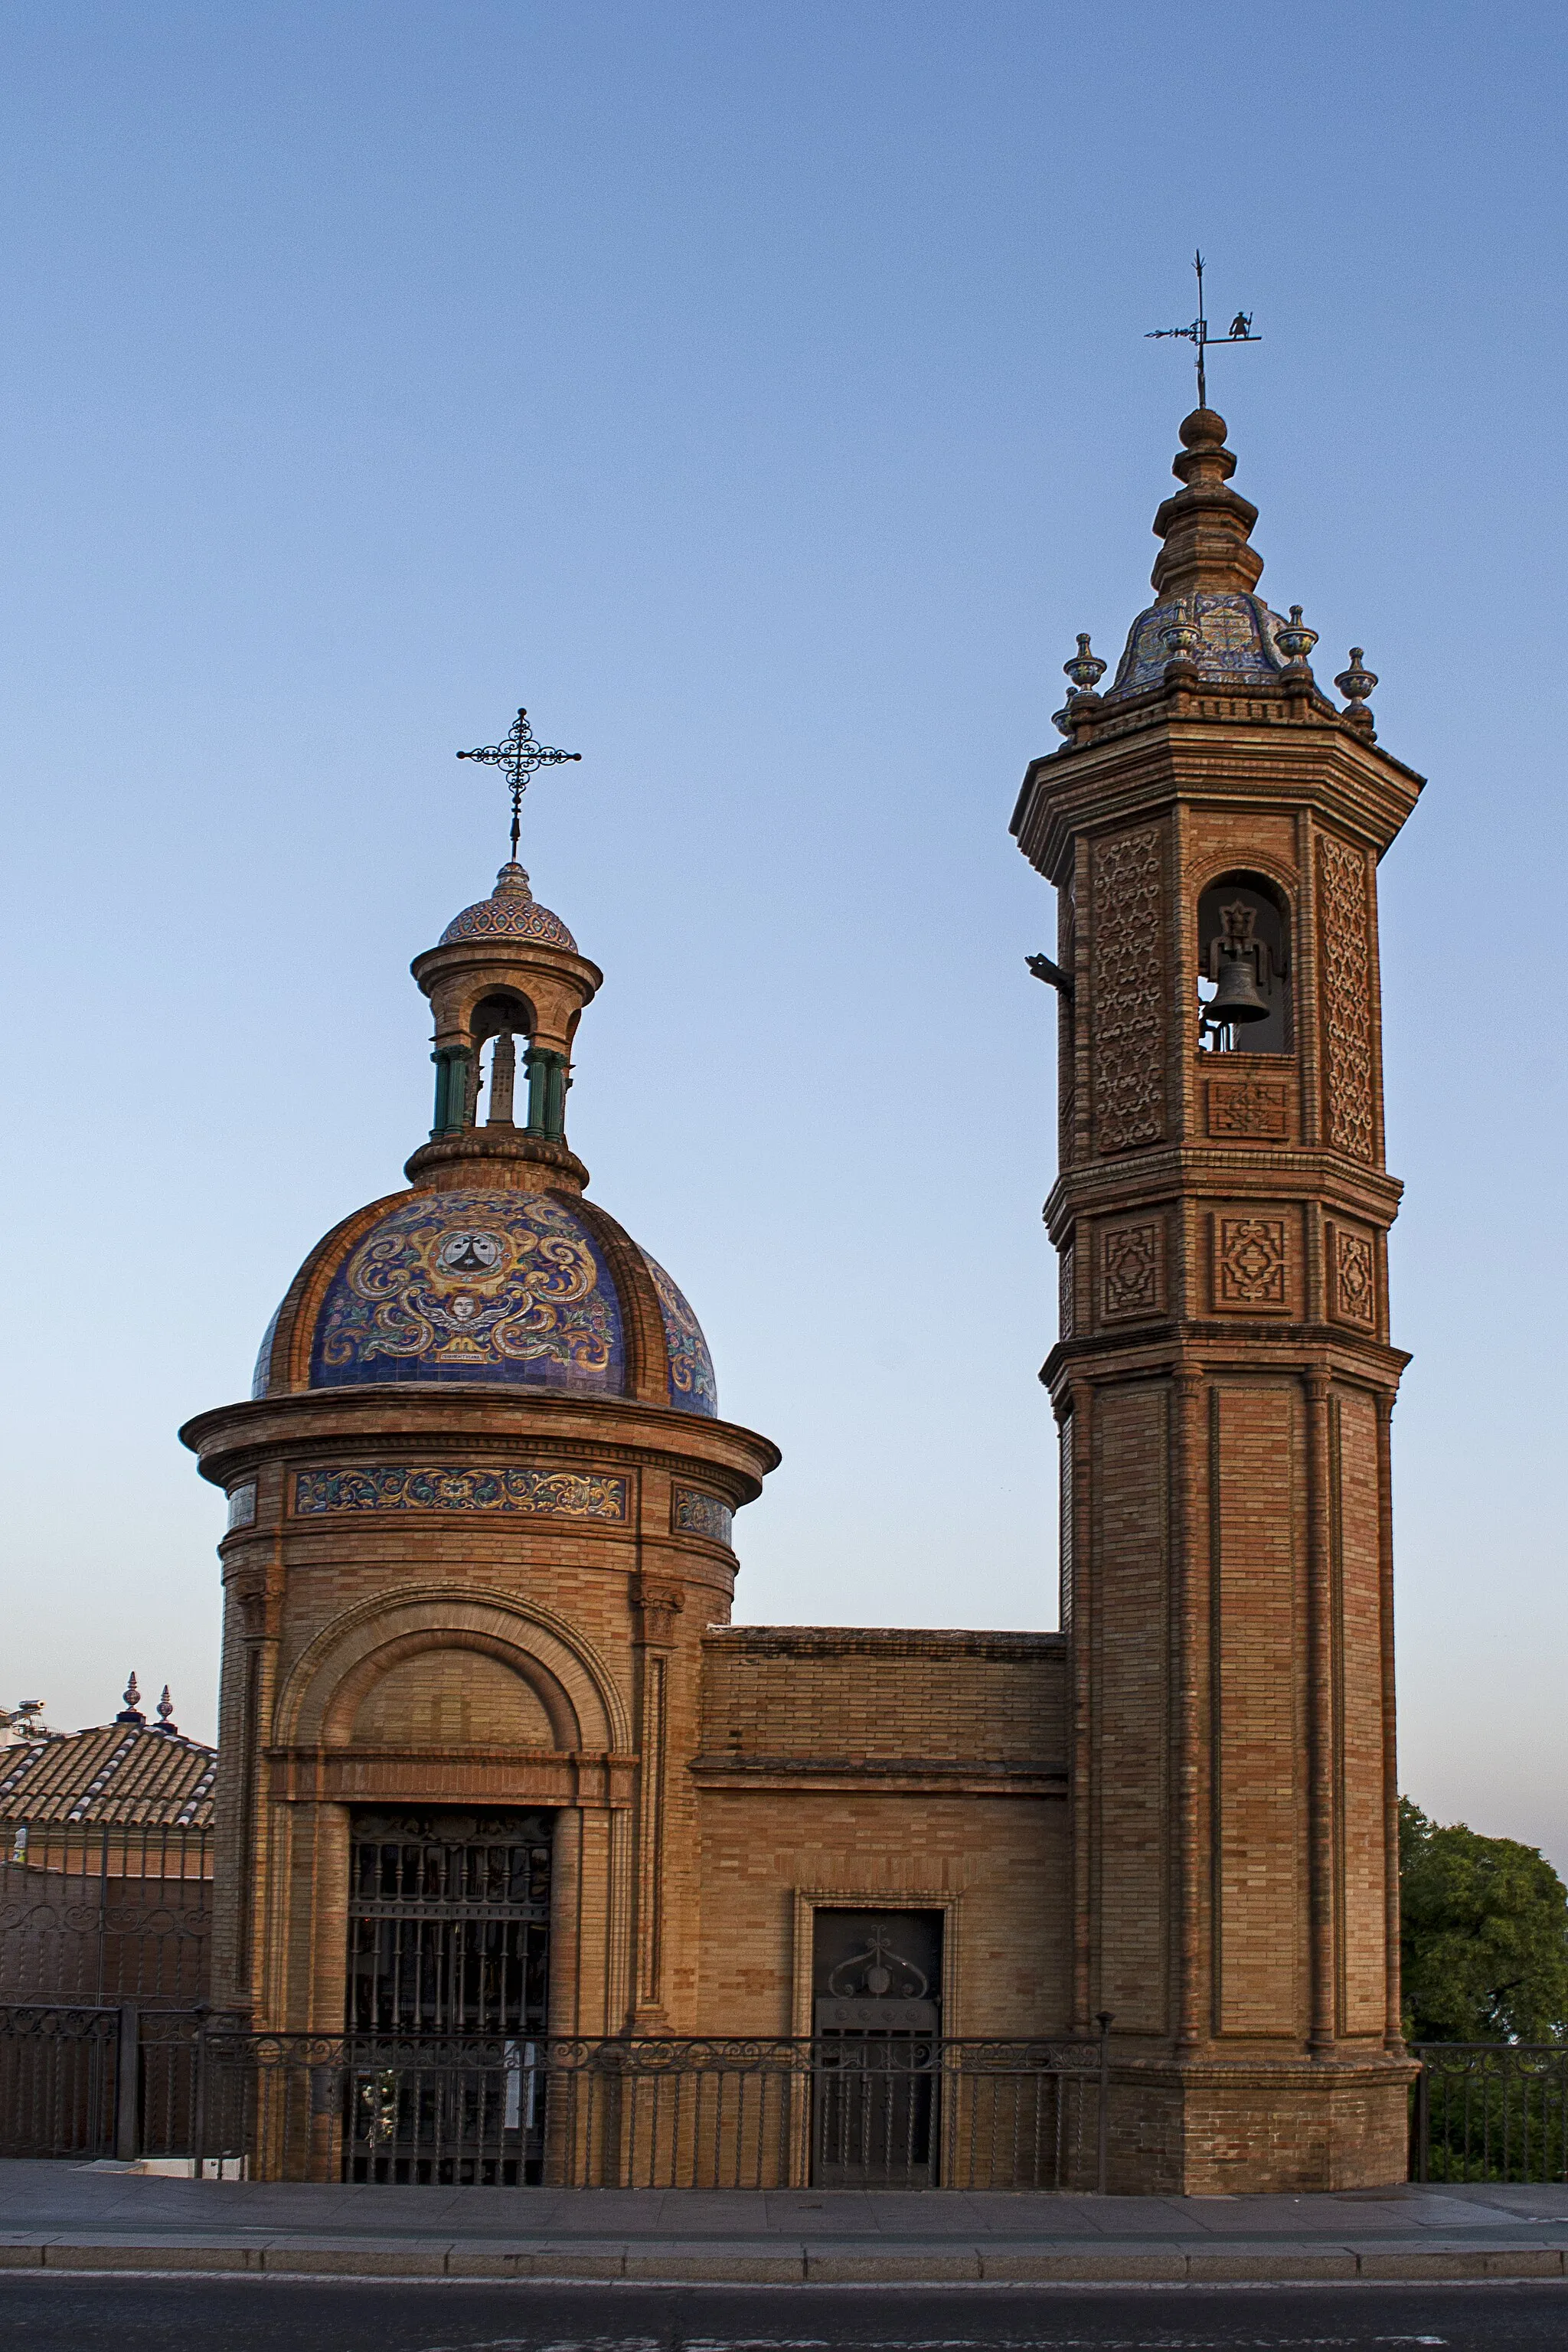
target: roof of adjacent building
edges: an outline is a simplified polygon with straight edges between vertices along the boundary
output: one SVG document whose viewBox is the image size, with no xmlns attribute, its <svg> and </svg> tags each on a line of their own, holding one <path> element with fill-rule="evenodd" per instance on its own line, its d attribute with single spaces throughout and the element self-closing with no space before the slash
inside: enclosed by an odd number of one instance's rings
<svg viewBox="0 0 1568 2352">
<path fill-rule="evenodd" d="M 0 1819 L 34 1824 L 89 1823 L 119 1826 L 207 1827 L 211 1821 L 217 1751 L 180 1733 L 135 1723 L 116 1723 L 24 1743 L 0 1752 Z"/>
</svg>

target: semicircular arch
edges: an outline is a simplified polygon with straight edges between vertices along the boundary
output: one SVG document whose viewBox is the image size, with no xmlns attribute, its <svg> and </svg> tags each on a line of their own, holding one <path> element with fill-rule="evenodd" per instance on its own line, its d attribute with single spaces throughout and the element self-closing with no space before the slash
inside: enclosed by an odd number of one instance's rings
<svg viewBox="0 0 1568 2352">
<path fill-rule="evenodd" d="M 346 1741 L 354 1707 L 381 1671 L 420 1649 L 455 1646 L 479 1649 L 509 1664 L 537 1691 L 557 1727 L 575 1735 L 563 1743 L 588 1753 L 625 1753 L 631 1748 L 626 1703 L 605 1661 L 574 1627 L 538 1604 L 494 1590 L 422 1585 L 399 1587 L 355 1604 L 323 1627 L 294 1664 L 279 1695 L 274 1712 L 274 1741 L 279 1746 L 315 1747 Z"/>
</svg>

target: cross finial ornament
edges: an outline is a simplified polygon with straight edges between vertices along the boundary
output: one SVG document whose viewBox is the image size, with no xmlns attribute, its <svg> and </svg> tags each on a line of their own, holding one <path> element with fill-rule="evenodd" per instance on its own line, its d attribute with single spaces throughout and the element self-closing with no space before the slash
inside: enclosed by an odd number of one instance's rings
<svg viewBox="0 0 1568 2352">
<path fill-rule="evenodd" d="M 510 853 L 513 863 L 517 858 L 522 795 L 531 776 L 542 768 L 581 760 L 582 754 L 540 745 L 534 737 L 525 709 L 520 709 L 513 725 L 501 743 L 457 752 L 457 757 L 499 766 L 507 777 L 511 801 Z"/>
<path fill-rule="evenodd" d="M 1207 408 L 1205 352 L 1211 345 L 1260 341 L 1264 339 L 1252 332 L 1252 313 L 1238 311 L 1226 335 L 1214 335 L 1209 331 L 1205 307 L 1203 255 L 1198 250 L 1194 255 L 1194 265 L 1197 279 L 1198 303 L 1197 316 L 1192 323 L 1173 329 L 1149 331 L 1145 339 L 1184 338 L 1194 342 L 1197 377 L 1198 407 Z"/>
</svg>

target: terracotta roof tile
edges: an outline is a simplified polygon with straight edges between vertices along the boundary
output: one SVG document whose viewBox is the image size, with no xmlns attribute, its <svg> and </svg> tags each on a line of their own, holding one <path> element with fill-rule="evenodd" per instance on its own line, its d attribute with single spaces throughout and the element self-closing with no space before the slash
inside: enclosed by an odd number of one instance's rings
<svg viewBox="0 0 1568 2352">
<path fill-rule="evenodd" d="M 0 1751 L 0 1820 L 33 1823 L 76 1822 L 205 1828 L 211 1823 L 216 1750 L 183 1736 L 142 1726 L 114 1724 Z"/>
</svg>

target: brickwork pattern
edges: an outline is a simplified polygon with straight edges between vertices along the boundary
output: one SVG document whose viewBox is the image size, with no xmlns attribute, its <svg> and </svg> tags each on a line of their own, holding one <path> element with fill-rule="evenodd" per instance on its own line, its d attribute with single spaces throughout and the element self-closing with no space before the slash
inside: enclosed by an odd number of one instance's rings
<svg viewBox="0 0 1568 2352">
<path fill-rule="evenodd" d="M 1320 950 L 1322 969 L 1321 1015 L 1328 1139 L 1335 1149 L 1368 1162 L 1374 1158 L 1374 1118 L 1370 907 L 1364 854 L 1327 834 L 1319 841 Z"/>
<path fill-rule="evenodd" d="M 1093 1097 L 1098 1150 L 1106 1155 L 1156 1142 L 1165 1134 L 1163 892 L 1161 832 L 1150 827 L 1095 844 L 1093 856 L 1093 929 L 1090 941 L 1093 1008 Z"/>
<path fill-rule="evenodd" d="M 1300 1392 L 1293 1382 L 1223 1385 L 1215 1394 L 1214 1448 L 1217 1607 L 1215 1633 L 1217 1934 L 1217 2030 L 1223 2033 L 1287 2035 L 1300 2028 L 1301 1775 L 1300 1577 L 1301 1421 Z"/>
<path fill-rule="evenodd" d="M 377 1678 L 353 1715 L 352 1736 L 353 1744 L 405 1748 L 410 1747 L 554 1749 L 556 1740 L 545 1708 L 529 1684 L 507 1664 L 482 1653 L 458 1648 L 439 1648 L 400 1661 Z"/>
<path fill-rule="evenodd" d="M 1342 1925 L 1338 2031 L 1348 2035 L 1381 2035 L 1385 2015 L 1384 1884 L 1379 1438 L 1375 1401 L 1364 1391 L 1346 1390 L 1334 1398 L 1338 1538 L 1337 1610 L 1342 1664 L 1336 1711 L 1337 1787 L 1340 1841 L 1337 1896 Z"/>
<path fill-rule="evenodd" d="M 771 1789 L 705 1790 L 702 1799 L 700 2008 L 705 2030 L 721 2034 L 809 2031 L 809 1948 L 797 1923 L 811 1906 L 796 1900 L 803 1894 L 856 1908 L 919 1908 L 934 1897 L 949 1903 L 943 2026 L 962 2034 L 1008 2036 L 1064 2031 L 1070 1906 L 1065 1804 L 1025 1798 L 796 1791 L 785 1802 Z"/>
<path fill-rule="evenodd" d="M 706 1757 L 773 1758 L 818 1761 L 1005 1764 L 1059 1769 L 1065 1756 L 1063 1652 L 1059 1637 L 740 1626 L 710 1634 L 704 1645 L 701 1752 Z"/>
<path fill-rule="evenodd" d="M 1093 1871 L 1099 1927 L 1094 2008 L 1112 2011 L 1124 2032 L 1160 2032 L 1168 2023 L 1164 1885 L 1168 1855 L 1166 1684 L 1162 1647 L 1149 1633 L 1163 1622 L 1166 1602 L 1167 1388 L 1147 1380 L 1111 1391 L 1096 1401 L 1093 1418 L 1095 1583 L 1091 1638 L 1095 1670 L 1091 1757 Z"/>
</svg>

